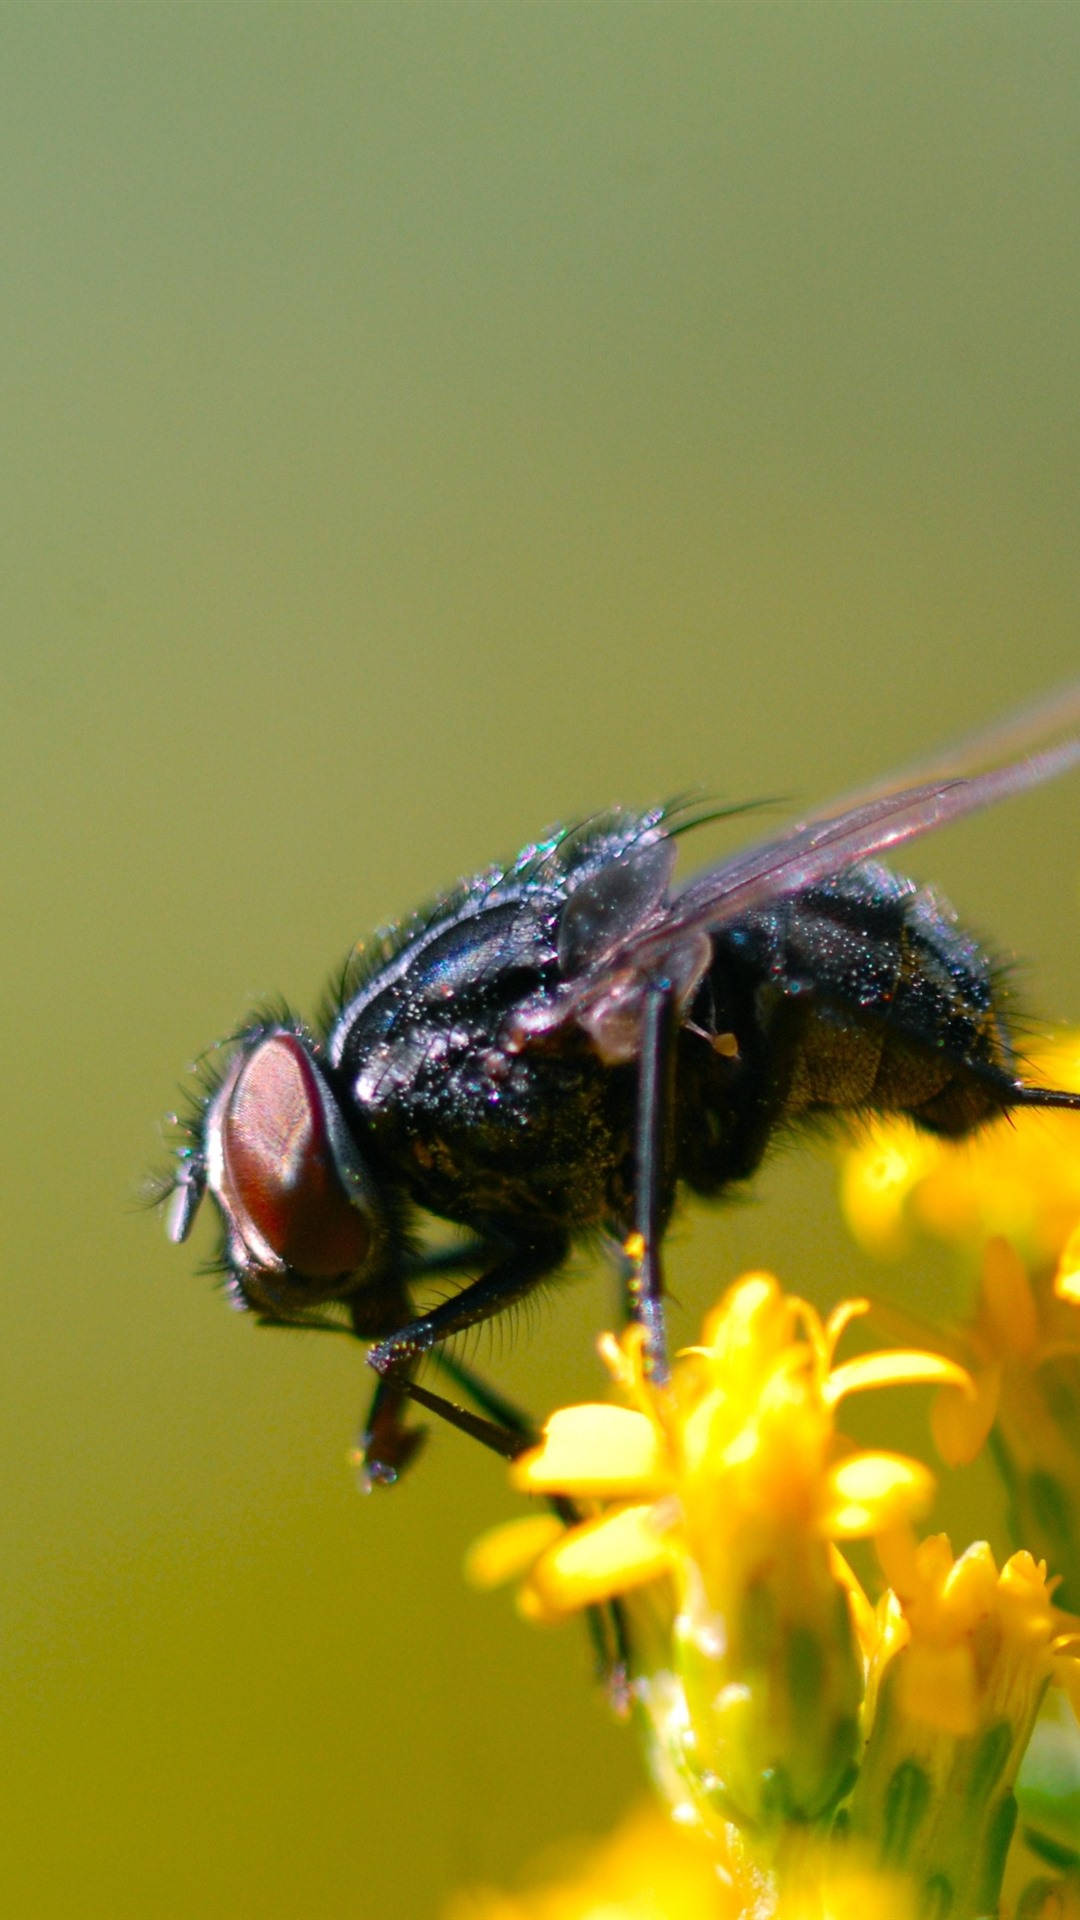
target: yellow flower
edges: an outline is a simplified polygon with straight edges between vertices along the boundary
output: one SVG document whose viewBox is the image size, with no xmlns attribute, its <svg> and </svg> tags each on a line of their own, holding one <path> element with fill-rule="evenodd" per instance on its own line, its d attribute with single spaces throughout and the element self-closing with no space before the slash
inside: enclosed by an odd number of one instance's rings
<svg viewBox="0 0 1080 1920">
<path fill-rule="evenodd" d="M 1031 1268 L 1052 1270 L 1058 1294 L 1075 1299 L 1080 1291 L 1080 1116 L 1067 1110 L 1021 1109 L 968 1140 L 952 1141 L 927 1135 L 905 1120 L 877 1121 L 844 1157 L 841 1180 L 842 1202 L 854 1237 L 874 1253 L 890 1255 L 904 1250 L 914 1229 L 977 1253 L 988 1238 L 1006 1236 Z M 1080 1034 L 1071 1034 L 1032 1052 L 1032 1077 L 1060 1087 L 1080 1089 Z"/>
<path fill-rule="evenodd" d="M 1009 1494 L 1011 1537 L 1045 1559 L 1062 1581 L 1061 1598 L 1080 1610 L 1080 1116 L 1068 1110 L 1023 1110 L 963 1143 L 934 1140 L 901 1122 L 877 1125 L 847 1157 L 842 1175 L 844 1204 L 855 1236 L 878 1252 L 896 1252 L 917 1227 L 983 1261 L 977 1312 L 970 1326 L 943 1334 L 942 1345 L 969 1365 L 975 1379 L 975 1395 L 943 1392 L 934 1411 L 934 1434 L 943 1457 L 953 1465 L 970 1460 L 993 1431 L 994 1457 Z M 1057 1085 L 1080 1087 L 1080 1035 L 1072 1034 L 1037 1055 L 1036 1074 Z"/>
<path fill-rule="evenodd" d="M 1061 1581 L 1060 1600 L 1080 1611 L 1080 1311 L 1051 1288 L 1047 1276 L 1030 1276 L 1012 1245 L 998 1238 L 986 1247 L 975 1317 L 949 1344 L 966 1358 L 975 1382 L 975 1393 L 964 1396 L 947 1387 L 939 1397 L 932 1416 L 935 1439 L 944 1459 L 957 1466 L 973 1458 L 992 1428 L 994 1433 L 994 1460 L 1008 1491 L 1010 1535 L 1044 1558 Z"/>
<path fill-rule="evenodd" d="M 593 1516 L 566 1534 L 542 1521 L 544 1551 L 530 1574 L 531 1611 L 550 1618 L 611 1597 L 665 1573 L 687 1577 L 690 1562 L 709 1593 L 718 1598 L 731 1586 L 733 1559 L 754 1559 L 757 1528 L 773 1533 L 796 1527 L 816 1543 L 870 1536 L 929 1504 L 933 1479 L 922 1463 L 890 1453 L 853 1450 L 835 1430 L 834 1408 L 847 1393 L 871 1387 L 922 1380 L 971 1390 L 966 1371 L 936 1353 L 883 1351 L 834 1366 L 835 1346 L 851 1320 L 867 1311 L 865 1301 L 845 1302 L 823 1323 L 809 1304 L 783 1293 L 772 1276 L 756 1273 L 739 1282 L 707 1319 L 701 1344 L 679 1355 L 670 1388 L 658 1388 L 645 1377 L 640 1330 L 630 1327 L 620 1340 L 605 1335 L 600 1352 L 631 1407 L 592 1403 L 559 1410 L 548 1420 L 541 1445 L 515 1463 L 510 1476 L 521 1490 L 599 1503 Z M 472 1567 L 484 1578 L 483 1546 Z"/>
<path fill-rule="evenodd" d="M 872 1717 L 859 1775 L 846 1810 L 852 1834 L 880 1851 L 881 1865 L 915 1874 L 935 1907 L 959 1916 L 989 1913 L 996 1907 L 1005 1860 L 1016 1819 L 1015 1781 L 1046 1687 L 1053 1679 L 1080 1705 L 1080 1624 L 1064 1617 L 1053 1603 L 1044 1565 L 1020 1551 L 999 1571 L 986 1544 L 975 1545 L 955 1561 L 944 1536 L 915 1544 L 904 1528 L 876 1543 L 893 1590 L 880 1604 L 869 1654 L 868 1706 Z"/>
<path fill-rule="evenodd" d="M 755 1273 L 737 1284 L 708 1318 L 701 1344 L 678 1357 L 670 1386 L 658 1387 L 646 1378 L 639 1330 L 603 1342 L 603 1355 L 629 1406 L 571 1407 L 552 1416 L 540 1447 L 515 1464 L 511 1477 L 525 1491 L 586 1503 L 581 1524 L 542 1545 L 523 1586 L 524 1607 L 533 1617 L 548 1618 L 619 1597 L 629 1620 L 636 1703 L 649 1724 L 656 1770 L 687 1816 L 713 1824 L 733 1818 L 763 1834 L 787 1820 L 821 1819 L 851 1783 L 863 1682 L 845 1583 L 837 1571 L 834 1541 L 873 1537 L 926 1509 L 933 1479 L 922 1463 L 888 1452 L 858 1451 L 835 1430 L 835 1408 L 850 1391 L 909 1381 L 965 1383 L 962 1369 L 936 1355 L 914 1352 L 878 1353 L 836 1365 L 835 1344 L 865 1302 L 841 1305 L 824 1324 L 809 1304 L 783 1293 L 772 1276 Z M 474 1576 L 507 1568 L 506 1533 L 473 1554 Z"/>
</svg>

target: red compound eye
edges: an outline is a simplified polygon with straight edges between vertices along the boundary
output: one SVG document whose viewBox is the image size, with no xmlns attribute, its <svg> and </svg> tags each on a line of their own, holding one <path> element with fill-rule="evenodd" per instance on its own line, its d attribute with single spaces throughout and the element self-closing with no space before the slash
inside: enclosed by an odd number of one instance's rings
<svg viewBox="0 0 1080 1920">
<path fill-rule="evenodd" d="M 267 1253 L 298 1276 L 323 1284 L 361 1269 L 372 1247 L 373 1227 L 369 1212 L 360 1207 L 361 1189 L 356 1153 L 336 1112 L 331 1093 L 300 1038 L 287 1032 L 277 1032 L 257 1042 L 238 1066 L 231 1086 L 223 1089 L 219 1126 L 220 1168 L 215 1185 L 220 1205 L 255 1267 L 265 1266 Z M 322 1285 L 318 1292 L 337 1292 Z"/>
</svg>

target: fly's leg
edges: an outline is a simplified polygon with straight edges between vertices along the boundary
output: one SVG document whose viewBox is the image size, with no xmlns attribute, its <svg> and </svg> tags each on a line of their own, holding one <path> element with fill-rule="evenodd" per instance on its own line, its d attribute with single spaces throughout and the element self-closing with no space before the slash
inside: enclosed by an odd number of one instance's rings
<svg viewBox="0 0 1080 1920">
<path fill-rule="evenodd" d="M 406 1381 L 380 1379 L 373 1395 L 366 1422 L 360 1435 L 354 1458 L 362 1491 L 366 1492 L 377 1486 L 389 1486 L 394 1484 L 422 1445 L 425 1437 L 424 1428 L 406 1426 L 404 1416 L 407 1405 Z"/>
<path fill-rule="evenodd" d="M 513 1460 L 540 1443 L 540 1431 L 522 1412 L 461 1363 L 456 1362 L 443 1348 L 434 1348 L 432 1357 L 455 1384 L 461 1387 L 483 1412 L 479 1415 L 410 1379 L 395 1379 L 394 1385 L 404 1395 L 506 1460 Z"/>
<path fill-rule="evenodd" d="M 643 1017 L 635 1137 L 634 1227 L 623 1248 L 630 1265 L 624 1284 L 626 1319 L 643 1327 L 646 1338 L 645 1360 L 649 1378 L 662 1385 L 669 1378 L 660 1252 L 664 1208 L 669 1185 L 669 1163 L 677 1008 L 669 985 L 658 982 L 649 988 Z"/>
<path fill-rule="evenodd" d="M 1042 1088 L 1018 1082 L 1012 1084 L 1008 1096 L 1009 1107 L 1024 1106 L 1039 1108 L 1062 1108 L 1074 1110 L 1080 1109 L 1080 1093 L 1068 1090 Z"/>
<path fill-rule="evenodd" d="M 538 1445 L 541 1438 L 541 1430 L 537 1423 L 521 1408 L 444 1347 L 435 1348 L 432 1358 L 449 1380 L 462 1389 L 487 1418 L 507 1437 L 507 1447 L 499 1449 L 509 1458 Z M 511 1451 L 510 1441 L 516 1442 Z"/>
<path fill-rule="evenodd" d="M 550 1272 L 563 1260 L 567 1250 L 566 1235 L 553 1233 L 518 1245 L 511 1254 L 461 1291 L 400 1328 L 370 1348 L 368 1362 L 384 1379 L 409 1370 L 418 1358 L 435 1345 L 494 1316 L 530 1292 L 542 1277 Z"/>
<path fill-rule="evenodd" d="M 559 1264 L 566 1251 L 565 1235 L 552 1235 L 521 1247 L 457 1294 L 405 1324 L 370 1348 L 366 1359 L 380 1377 L 361 1444 L 362 1460 L 368 1484 L 393 1484 L 419 1445 L 419 1432 L 404 1425 L 403 1414 L 407 1398 L 425 1399 L 428 1390 L 415 1388 L 412 1377 L 417 1361 L 437 1344 L 493 1316 L 529 1292 L 543 1276 Z M 474 1427 L 465 1429 L 488 1444 L 492 1441 Z M 462 1425 L 455 1412 L 444 1414 L 453 1424 Z"/>
<path fill-rule="evenodd" d="M 379 1382 L 356 1453 L 366 1491 L 376 1484 L 393 1484 L 423 1442 L 424 1430 L 405 1426 L 403 1417 L 407 1401 L 413 1400 L 508 1460 L 538 1443 L 539 1434 L 513 1406 L 447 1355 L 435 1352 L 445 1369 L 491 1418 L 480 1418 L 400 1374 Z M 328 1332 L 352 1338 L 370 1339 L 361 1322 L 352 1326 L 313 1314 L 266 1314 L 259 1314 L 258 1325 Z M 464 1255 L 476 1255 L 480 1242 L 416 1260 L 411 1273 L 416 1277 L 459 1270 Z M 408 1308 L 403 1295 L 400 1318 L 408 1320 Z"/>
<path fill-rule="evenodd" d="M 461 1294 L 370 1350 L 369 1361 L 406 1343 L 411 1364 L 427 1346 L 440 1370 L 481 1409 L 478 1415 L 417 1383 L 400 1365 L 382 1374 L 377 1385 L 358 1456 L 366 1488 L 393 1484 L 423 1442 L 423 1430 L 405 1426 L 402 1416 L 407 1402 L 412 1400 L 505 1459 L 511 1460 L 538 1444 L 541 1436 L 537 1424 L 515 1404 L 437 1342 L 491 1315 L 526 1291 L 561 1258 L 564 1249 L 553 1240 L 544 1248 L 532 1248 L 532 1265 L 521 1255 L 496 1267 Z M 630 1651 L 624 1611 L 617 1600 L 585 1610 L 598 1675 L 616 1711 L 629 1711 Z M 551 1495 L 547 1502 L 566 1528 L 578 1524 L 582 1516 L 576 1504 L 566 1496 Z M 444 1264 L 437 1258 L 432 1262 L 422 1257 L 418 1265 L 425 1273 Z M 508 1270 L 514 1283 L 507 1286 Z"/>
<path fill-rule="evenodd" d="M 476 1414 L 402 1374 L 380 1380 L 374 1394 L 366 1427 L 357 1450 L 357 1463 L 361 1470 L 363 1490 L 368 1491 L 375 1485 L 393 1484 L 424 1440 L 424 1429 L 406 1427 L 402 1418 L 406 1401 L 415 1402 L 508 1461 L 539 1443 L 539 1433 L 523 1421 L 517 1426 Z M 484 1405 L 489 1400 L 505 1408 L 498 1396 L 485 1394 L 479 1384 L 466 1389 Z"/>
<path fill-rule="evenodd" d="M 509 1404 L 462 1370 L 448 1363 L 449 1357 L 436 1350 L 436 1358 L 445 1363 L 448 1372 L 486 1412 L 480 1416 L 402 1374 L 380 1380 L 375 1390 L 366 1426 L 356 1452 L 363 1490 L 394 1483 L 424 1441 L 424 1429 L 406 1426 L 403 1417 L 407 1401 L 417 1403 L 503 1458 L 510 1461 L 539 1442 L 539 1432 L 514 1411 L 511 1419 Z"/>
</svg>

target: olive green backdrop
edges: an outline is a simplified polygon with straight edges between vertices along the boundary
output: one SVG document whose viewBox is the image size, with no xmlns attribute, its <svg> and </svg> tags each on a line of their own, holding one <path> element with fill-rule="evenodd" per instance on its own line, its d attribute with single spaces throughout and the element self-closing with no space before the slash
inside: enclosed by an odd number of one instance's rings
<svg viewBox="0 0 1080 1920">
<path fill-rule="evenodd" d="M 563 1832 L 603 1828 L 636 1787 L 632 1748 L 590 1688 L 583 1635 L 526 1632 L 504 1596 L 470 1597 L 458 1574 L 464 1544 L 514 1507 L 497 1466 L 447 1433 L 395 1497 L 359 1498 L 345 1456 L 367 1388 L 359 1350 L 245 1324 L 197 1273 L 212 1236 L 175 1251 L 137 1199 L 187 1062 L 268 994 L 309 1009 L 354 938 L 563 815 L 685 790 L 825 798 L 1077 672 L 1080 571 L 1080 18 L 1075 7 L 584 5 L 47 6 L 0 11 L 3 742 L 5 903 L 3 1250 L 2 1904 L 11 1916 L 431 1916 L 455 1884 L 500 1875 Z M 1080 1017 L 1077 784 L 961 827 L 911 853 L 1004 948 L 1030 956 L 1033 1003 Z M 714 1285 L 756 1260 L 823 1297 L 867 1284 L 837 1224 L 829 1166 L 820 1153 L 775 1160 L 741 1211 L 681 1217 L 669 1256 L 686 1335 Z M 537 1408 L 600 1385 L 591 1339 L 614 1313 L 608 1279 L 581 1259 L 574 1283 L 479 1343 L 491 1370 Z"/>
</svg>

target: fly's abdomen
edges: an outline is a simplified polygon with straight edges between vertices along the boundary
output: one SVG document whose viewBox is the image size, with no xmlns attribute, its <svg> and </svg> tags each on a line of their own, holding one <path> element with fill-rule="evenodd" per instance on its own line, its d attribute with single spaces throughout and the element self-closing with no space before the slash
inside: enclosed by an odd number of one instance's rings
<svg viewBox="0 0 1080 1920">
<path fill-rule="evenodd" d="M 828 1107 L 907 1113 L 920 1125 L 943 1134 L 962 1135 L 1004 1108 L 1014 1079 L 1009 1041 L 1000 1010 L 1001 985 L 988 955 L 957 926 L 951 911 L 938 896 L 875 865 L 863 865 L 793 900 L 774 916 L 776 933 L 770 987 L 778 1044 L 788 1034 L 785 1111 L 789 1115 Z"/>
</svg>

